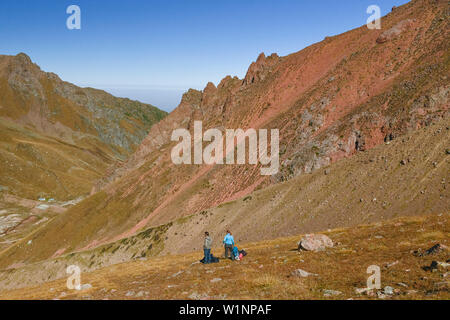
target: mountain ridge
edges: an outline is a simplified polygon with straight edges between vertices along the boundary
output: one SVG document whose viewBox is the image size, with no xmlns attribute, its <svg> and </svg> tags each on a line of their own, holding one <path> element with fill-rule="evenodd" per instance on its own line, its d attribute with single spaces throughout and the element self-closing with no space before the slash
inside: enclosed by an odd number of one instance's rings
<svg viewBox="0 0 450 320">
<path fill-rule="evenodd" d="M 39 66 L 33 63 L 30 57 L 23 53 L 13 56 L 0 56 L 0 76 L 1 80 L 0 117 L 35 127 L 39 132 L 68 139 L 72 139 L 73 132 L 89 134 L 97 137 L 104 143 L 114 148 L 113 150 L 119 158 L 133 151 L 153 123 L 159 121 L 166 113 L 149 104 L 145 104 L 125 98 L 116 98 L 104 91 L 91 88 L 81 88 L 62 80 L 54 73 L 42 71 Z M 112 132 L 113 127 L 118 127 L 117 132 Z M 126 110 L 134 115 L 126 116 Z M 97 119 L 102 119 L 103 123 L 99 123 Z"/>
</svg>

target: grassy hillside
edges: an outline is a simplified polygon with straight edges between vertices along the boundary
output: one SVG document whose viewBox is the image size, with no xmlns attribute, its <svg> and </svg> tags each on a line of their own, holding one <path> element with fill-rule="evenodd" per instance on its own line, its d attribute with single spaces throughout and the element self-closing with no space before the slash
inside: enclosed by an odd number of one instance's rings
<svg viewBox="0 0 450 320">
<path fill-rule="evenodd" d="M 324 233 L 334 241 L 335 246 L 322 252 L 297 252 L 297 244 L 301 235 L 242 245 L 249 255 L 239 262 L 223 260 L 216 264 L 204 265 L 196 263 L 202 256 L 200 252 L 182 255 L 152 258 L 120 264 L 80 275 L 82 284 L 90 284 L 91 288 L 80 291 L 66 289 L 66 278 L 18 290 L 0 290 L 0 299 L 192 299 L 399 299 L 450 299 L 448 268 L 440 267 L 435 273 L 421 269 L 435 261 L 445 262 L 448 258 L 448 251 L 422 257 L 416 256 L 412 253 L 420 248 L 423 252 L 438 243 L 449 246 L 450 226 L 448 214 L 437 214 L 427 216 L 400 218 L 379 223 L 332 230 Z M 370 265 L 378 265 L 381 270 L 381 281 L 382 289 L 360 294 L 355 290 L 366 287 L 367 269 Z M 292 274 L 297 268 L 315 274 L 306 278 L 297 277 Z M 394 295 L 383 294 L 386 285 L 394 289 Z M 219 257 L 222 253 L 222 248 L 217 247 L 212 251 Z M 219 241 L 220 235 L 214 234 L 216 245 Z"/>
<path fill-rule="evenodd" d="M 0 167 L 0 183 L 8 193 L 34 200 L 41 196 L 63 200 L 73 199 L 80 195 L 89 194 L 93 182 L 104 174 L 108 166 L 116 160 L 106 146 L 98 140 L 96 145 L 92 140 L 80 141 L 75 145 L 53 137 L 43 135 L 29 128 L 25 128 L 13 122 L 0 119 Z"/>
</svg>

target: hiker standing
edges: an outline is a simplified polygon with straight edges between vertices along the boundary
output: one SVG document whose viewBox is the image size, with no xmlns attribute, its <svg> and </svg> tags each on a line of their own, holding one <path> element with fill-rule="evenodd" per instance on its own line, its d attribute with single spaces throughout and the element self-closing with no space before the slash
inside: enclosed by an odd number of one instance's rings
<svg viewBox="0 0 450 320">
<path fill-rule="evenodd" d="M 212 240 L 210 236 L 209 237 L 209 232 L 205 232 L 204 245 L 203 247 L 204 251 L 204 263 L 206 264 L 211 263 L 211 252 Z"/>
<path fill-rule="evenodd" d="M 231 257 L 231 260 L 235 260 L 233 258 L 232 250 L 234 246 L 234 239 L 230 231 L 228 230 L 227 229 L 227 233 L 223 241 L 225 248 L 225 258 Z"/>
</svg>

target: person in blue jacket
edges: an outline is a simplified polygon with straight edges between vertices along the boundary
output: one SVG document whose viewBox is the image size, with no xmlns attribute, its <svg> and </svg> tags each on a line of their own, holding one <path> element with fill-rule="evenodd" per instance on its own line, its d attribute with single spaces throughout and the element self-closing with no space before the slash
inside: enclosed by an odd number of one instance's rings
<svg viewBox="0 0 450 320">
<path fill-rule="evenodd" d="M 234 239 L 230 231 L 228 230 L 227 229 L 227 233 L 223 241 L 225 249 L 225 258 L 229 258 L 232 260 L 234 260 L 233 254 L 232 252 L 234 245 L 235 244 Z"/>
</svg>

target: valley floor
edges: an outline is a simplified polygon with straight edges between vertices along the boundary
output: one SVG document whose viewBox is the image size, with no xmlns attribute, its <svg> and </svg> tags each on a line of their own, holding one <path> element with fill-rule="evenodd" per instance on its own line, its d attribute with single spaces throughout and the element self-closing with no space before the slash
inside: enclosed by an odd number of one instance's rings
<svg viewBox="0 0 450 320">
<path fill-rule="evenodd" d="M 0 299 L 200 299 L 446 299 L 450 299 L 448 263 L 449 255 L 450 226 L 448 213 L 414 217 L 404 217 L 373 224 L 324 232 L 334 241 L 334 247 L 321 252 L 297 251 L 297 244 L 302 236 L 297 236 L 247 244 L 243 247 L 249 254 L 241 261 L 232 261 L 221 259 L 219 263 L 204 265 L 197 262 L 203 257 L 201 252 L 172 256 L 155 257 L 111 266 L 80 275 L 84 290 L 79 291 L 66 289 L 66 278 L 46 283 L 38 286 L 0 292 Z M 374 264 L 381 268 L 381 289 L 357 294 L 357 288 L 365 288 L 369 275 L 366 268 Z M 441 244 L 444 249 L 434 254 L 416 255 L 414 251 L 424 251 L 437 244 Z M 303 278 L 292 274 L 298 268 L 313 274 Z M 434 271 L 427 271 L 422 268 L 430 265 L 433 261 L 442 262 Z M 214 248 L 213 253 L 220 258 L 223 254 L 223 248 Z M 386 286 L 393 287 L 393 294 L 383 294 Z M 216 244 L 222 240 L 215 238 Z"/>
</svg>

